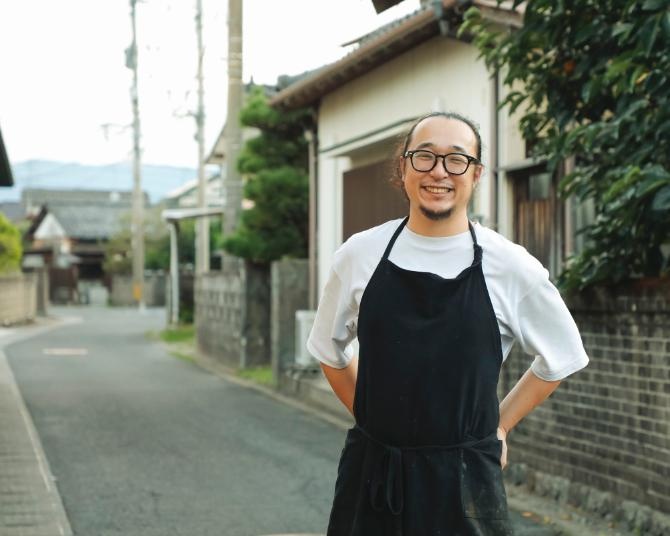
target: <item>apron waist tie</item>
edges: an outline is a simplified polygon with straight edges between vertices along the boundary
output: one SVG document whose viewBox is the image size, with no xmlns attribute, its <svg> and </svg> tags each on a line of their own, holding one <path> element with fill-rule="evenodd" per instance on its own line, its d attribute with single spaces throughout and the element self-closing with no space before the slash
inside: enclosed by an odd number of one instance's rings
<svg viewBox="0 0 670 536">
<path fill-rule="evenodd" d="M 497 433 L 495 432 L 481 439 L 475 439 L 452 445 L 446 445 L 407 447 L 399 447 L 388 445 L 376 439 L 358 424 L 353 427 L 370 441 L 381 447 L 384 454 L 379 458 L 372 475 L 370 483 L 370 500 L 372 507 L 375 511 L 381 512 L 386 504 L 392 515 L 398 515 L 403 511 L 404 501 L 403 471 L 402 458 L 403 451 L 407 451 L 473 449 L 480 445 L 497 438 Z"/>
</svg>

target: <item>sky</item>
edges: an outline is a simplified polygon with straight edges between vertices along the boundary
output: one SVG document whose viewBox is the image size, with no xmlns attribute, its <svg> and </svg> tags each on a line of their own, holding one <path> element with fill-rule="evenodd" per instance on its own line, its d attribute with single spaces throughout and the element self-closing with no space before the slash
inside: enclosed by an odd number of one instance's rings
<svg viewBox="0 0 670 536">
<path fill-rule="evenodd" d="M 132 73 L 125 65 L 125 50 L 131 42 L 130 0 L 0 0 L 0 125 L 11 164 L 33 159 L 44 159 L 103 165 L 132 159 L 132 114 L 130 96 Z M 141 0 L 137 6 L 138 57 L 143 163 L 197 167 L 194 112 L 197 105 L 195 0 Z M 280 74 L 297 74 L 337 60 L 351 49 L 340 45 L 418 8 L 420 0 L 407 0 L 377 16 L 370 0 L 243 0 L 243 80 L 274 85 Z M 227 0 L 203 0 L 206 147 L 208 154 L 226 119 Z"/>
</svg>

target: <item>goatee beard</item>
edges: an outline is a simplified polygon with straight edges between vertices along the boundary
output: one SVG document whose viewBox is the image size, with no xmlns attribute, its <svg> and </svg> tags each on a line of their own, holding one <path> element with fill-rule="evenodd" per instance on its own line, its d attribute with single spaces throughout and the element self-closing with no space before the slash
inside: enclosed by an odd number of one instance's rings
<svg viewBox="0 0 670 536">
<path fill-rule="evenodd" d="M 420 209 L 424 216 L 433 221 L 438 221 L 443 220 L 448 218 L 452 215 L 453 209 L 451 208 L 447 209 L 443 211 L 437 211 L 431 210 L 423 206 L 419 206 Z"/>
</svg>

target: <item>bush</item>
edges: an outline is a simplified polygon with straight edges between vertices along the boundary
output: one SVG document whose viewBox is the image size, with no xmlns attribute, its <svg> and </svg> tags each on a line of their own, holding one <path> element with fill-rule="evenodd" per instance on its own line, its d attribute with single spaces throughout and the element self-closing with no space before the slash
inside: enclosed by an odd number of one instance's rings
<svg viewBox="0 0 670 536">
<path fill-rule="evenodd" d="M 19 230 L 0 212 L 0 273 L 10 273 L 20 271 L 22 252 L 21 236 Z"/>
</svg>

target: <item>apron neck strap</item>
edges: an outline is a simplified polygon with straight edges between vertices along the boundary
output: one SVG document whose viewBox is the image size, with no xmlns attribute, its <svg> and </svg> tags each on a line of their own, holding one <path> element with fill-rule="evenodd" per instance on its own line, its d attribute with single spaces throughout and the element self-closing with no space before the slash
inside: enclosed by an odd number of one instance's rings
<svg viewBox="0 0 670 536">
<path fill-rule="evenodd" d="M 482 247 L 478 244 L 476 234 L 474 230 L 474 226 L 470 220 L 468 220 L 469 230 L 473 240 L 474 256 L 472 265 L 475 265 L 481 262 L 482 256 Z"/>
<path fill-rule="evenodd" d="M 387 260 L 390 254 L 392 248 L 400 233 L 407 223 L 410 216 L 406 216 L 395 231 L 384 252 L 382 259 Z M 473 241 L 475 254 L 474 257 L 473 264 L 480 262 L 482 257 L 482 248 L 479 246 L 472 222 L 468 218 L 468 226 Z"/>
<path fill-rule="evenodd" d="M 387 260 L 391 250 L 397 238 L 402 230 L 405 226 L 410 216 L 406 216 L 398 227 L 394 233 L 385 250 L 382 259 Z"/>
</svg>

